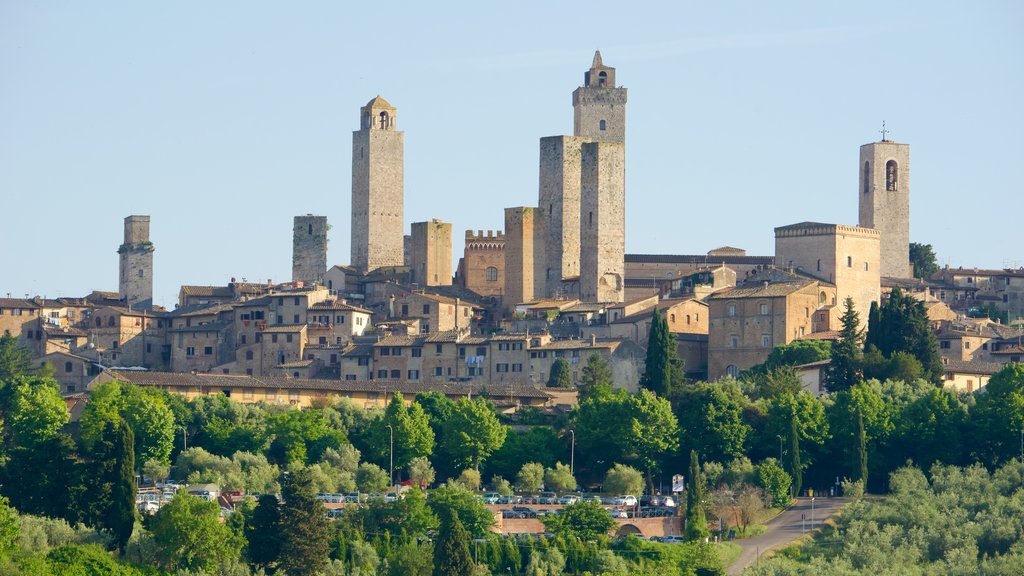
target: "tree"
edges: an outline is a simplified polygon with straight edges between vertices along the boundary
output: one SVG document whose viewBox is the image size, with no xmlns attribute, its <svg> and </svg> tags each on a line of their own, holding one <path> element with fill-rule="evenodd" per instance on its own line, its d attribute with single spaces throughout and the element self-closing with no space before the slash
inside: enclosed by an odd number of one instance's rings
<svg viewBox="0 0 1024 576">
<path fill-rule="evenodd" d="M 17 338 L 6 331 L 0 338 L 0 385 L 16 377 L 28 375 L 32 372 L 32 361 L 33 355 L 31 349 L 20 342 Z"/>
<path fill-rule="evenodd" d="M 154 482 L 161 482 L 167 478 L 170 471 L 170 467 L 154 459 L 150 459 L 143 463 L 142 470 L 143 475 Z"/>
<path fill-rule="evenodd" d="M 9 505 L 9 501 L 6 497 L 0 496 L 0 559 L 4 558 L 7 553 L 15 549 L 20 530 L 20 524 L 17 511 Z"/>
<path fill-rule="evenodd" d="M 469 469 L 463 470 L 456 482 L 466 488 L 470 490 L 476 491 L 480 489 L 481 481 L 481 476 L 479 471 L 471 468 Z"/>
<path fill-rule="evenodd" d="M 577 483 L 568 465 L 557 462 L 554 467 L 546 469 L 544 475 L 544 484 L 550 490 L 561 492 L 568 492 L 576 489 Z"/>
<path fill-rule="evenodd" d="M 916 278 L 927 280 L 939 270 L 936 257 L 932 245 L 911 242 L 909 246 L 909 258 L 913 268 L 913 276 Z"/>
<path fill-rule="evenodd" d="M 112 430 L 111 444 L 116 449 L 106 456 L 112 459 L 113 474 L 110 478 L 111 490 L 111 506 L 107 509 L 102 523 L 113 535 L 118 550 L 123 553 L 134 529 L 136 496 L 134 438 L 132 430 L 124 420 L 119 420 Z"/>
<path fill-rule="evenodd" d="M 866 444 L 866 436 L 864 422 L 863 412 L 858 411 L 857 414 L 858 466 L 859 475 L 858 480 L 866 486 L 868 478 L 868 460 Z"/>
<path fill-rule="evenodd" d="M 862 335 L 859 325 L 859 315 L 855 309 L 852 297 L 848 297 L 844 302 L 844 312 L 841 318 L 842 327 L 838 340 L 832 347 L 831 361 L 825 372 L 825 384 L 829 391 L 839 391 L 848 389 L 855 384 L 863 379 L 863 373 L 861 368 L 862 346 Z"/>
<path fill-rule="evenodd" d="M 580 381 L 578 387 L 580 390 L 580 395 L 584 396 L 599 388 L 609 389 L 613 386 L 614 376 L 605 358 L 599 354 L 593 353 L 587 359 L 586 363 L 581 371 Z"/>
<path fill-rule="evenodd" d="M 795 406 L 791 411 L 790 423 L 791 423 L 789 436 L 790 438 L 790 473 L 793 479 L 792 486 L 792 490 L 793 494 L 799 496 L 802 486 L 802 475 L 803 471 L 800 458 L 799 432 L 799 428 Z"/>
<path fill-rule="evenodd" d="M 537 462 L 545 466 L 552 466 L 566 451 L 564 443 L 555 430 L 549 426 L 531 426 L 524 432 L 510 430 L 502 446 L 490 456 L 485 465 L 485 476 L 499 475 L 503 477 L 513 478 L 526 462 Z"/>
<path fill-rule="evenodd" d="M 895 401 L 891 399 L 887 401 L 881 394 L 881 386 L 875 381 L 859 383 L 848 390 L 835 394 L 832 403 L 826 407 L 830 431 L 835 441 L 831 443 L 834 453 L 837 469 L 836 474 L 860 479 L 860 470 L 861 464 L 859 419 L 863 418 L 865 447 L 868 462 L 881 460 L 873 457 L 886 441 L 894 429 L 891 406 Z M 849 472 L 839 472 L 842 468 Z"/>
<path fill-rule="evenodd" d="M 242 543 L 219 518 L 220 509 L 216 503 L 180 491 L 153 516 L 150 527 L 163 567 L 173 570 L 185 570 L 215 572 L 218 567 L 237 560 Z"/>
<path fill-rule="evenodd" d="M 361 463 L 356 471 L 355 480 L 356 484 L 360 492 L 369 493 L 378 493 L 384 491 L 390 484 L 388 477 L 388 473 L 379 466 L 369 463 Z"/>
<path fill-rule="evenodd" d="M 400 470 L 407 467 L 415 457 L 428 457 L 433 451 L 435 438 L 426 414 L 421 406 L 415 403 L 407 407 L 401 393 L 394 393 L 382 417 L 373 421 L 370 433 L 370 445 L 374 450 L 373 454 L 375 461 L 383 466 L 390 465 L 391 450 L 393 446 L 393 463 L 395 468 Z M 393 442 L 391 435 L 393 429 Z M 392 428 L 388 429 L 389 424 Z"/>
<path fill-rule="evenodd" d="M 0 485 L 4 494 L 9 497 L 13 506 L 23 513 L 64 519 L 72 524 L 93 519 L 83 516 L 82 506 L 89 504 L 90 499 L 83 496 L 87 485 L 81 469 L 75 444 L 69 435 L 62 433 L 53 438 L 35 443 L 30 447 L 16 446 L 10 450 L 6 464 L 0 468 Z M 88 481 L 90 486 L 95 484 L 91 473 Z"/>
<path fill-rule="evenodd" d="M 940 383 L 944 372 L 938 350 L 938 344 L 923 302 L 904 293 L 897 287 L 892 290 L 887 301 L 879 310 L 877 324 L 869 331 L 867 343 L 875 345 L 885 357 L 890 358 L 897 352 L 904 352 L 909 354 L 921 363 L 925 377 L 936 384 Z"/>
<path fill-rule="evenodd" d="M 487 535 L 494 522 L 494 514 L 483 502 L 477 494 L 456 484 L 446 484 L 432 491 L 428 503 L 432 511 L 440 518 L 445 518 L 449 511 L 454 511 L 458 516 L 461 523 L 473 538 L 481 538 Z"/>
<path fill-rule="evenodd" d="M 679 435 L 685 449 L 697 450 L 698 454 L 706 461 L 714 461 L 723 462 L 731 460 L 745 453 L 745 443 L 751 427 L 742 419 L 744 405 L 749 402 L 734 383 L 719 383 L 710 384 L 700 383 L 690 386 L 676 397 L 676 418 L 680 425 Z"/>
<path fill-rule="evenodd" d="M 641 472 L 631 467 L 622 464 L 616 463 L 606 474 L 604 485 L 604 489 L 611 494 L 638 494 L 642 492 L 644 483 L 644 479 Z"/>
<path fill-rule="evenodd" d="M 599 503 L 588 501 L 565 506 L 559 514 L 547 515 L 541 518 L 546 529 L 557 537 L 577 538 L 585 542 L 604 536 L 616 525 L 615 521 Z"/>
<path fill-rule="evenodd" d="M 451 455 L 458 466 L 479 468 L 481 463 L 492 453 L 501 447 L 509 429 L 498 420 L 492 404 L 484 398 L 472 399 L 460 398 L 455 404 L 451 417 L 444 427 L 442 437 L 446 447 L 445 452 Z"/>
<path fill-rule="evenodd" d="M 1001 462 L 1020 455 L 1017 439 L 1024 428 L 1024 363 L 1010 363 L 992 376 L 985 388 L 985 393 L 977 395 L 977 405 L 970 413 L 972 435 L 979 444 L 976 448 L 977 454 L 987 463 Z"/>
<path fill-rule="evenodd" d="M 469 537 L 458 515 L 453 510 L 449 510 L 443 517 L 437 539 L 435 543 L 433 576 L 471 576 L 473 572 L 473 563 L 470 556 Z"/>
<path fill-rule="evenodd" d="M 82 440 L 88 447 L 95 441 L 105 422 L 111 422 L 123 417 L 135 434 L 135 453 L 141 463 L 151 459 L 168 464 L 173 443 L 174 431 L 174 416 L 160 395 L 150 390 L 145 390 L 133 385 L 112 381 L 96 387 L 93 391 L 80 419 Z"/>
<path fill-rule="evenodd" d="M 773 348 L 765 362 L 749 369 L 745 374 L 756 374 L 787 366 L 795 366 L 828 359 L 831 354 L 831 342 L 827 340 L 796 340 L 791 343 L 777 346 Z"/>
<path fill-rule="evenodd" d="M 63 426 L 68 423 L 70 416 L 66 405 L 59 393 L 59 387 L 55 380 L 50 379 L 18 377 L 7 382 L 13 393 L 12 404 L 7 417 L 7 426 L 14 442 L 22 447 L 31 448 L 42 442 L 55 438 Z"/>
<path fill-rule="evenodd" d="M 629 430 L 629 440 L 638 462 L 648 473 L 649 483 L 653 482 L 653 477 L 659 470 L 659 463 L 663 455 L 678 449 L 678 423 L 669 401 L 648 390 L 641 389 L 636 395 L 631 397 L 631 418 L 628 422 Z"/>
<path fill-rule="evenodd" d="M 649 334 L 645 370 L 640 382 L 641 386 L 656 393 L 662 397 L 668 397 L 672 391 L 682 385 L 685 381 L 682 360 L 678 357 L 676 336 L 670 332 L 667 320 L 655 306 L 652 318 Z"/>
<path fill-rule="evenodd" d="M 763 489 L 770 500 L 772 507 L 784 508 L 790 505 L 790 491 L 792 480 L 775 458 L 768 458 L 756 467 L 756 471 L 759 487 Z"/>
<path fill-rule="evenodd" d="M 547 387 L 564 388 L 573 388 L 571 373 L 571 369 L 569 363 L 563 358 L 558 358 L 552 365 L 550 374 L 547 383 Z"/>
<path fill-rule="evenodd" d="M 423 490 L 435 481 L 435 471 L 429 460 L 424 457 L 416 457 L 411 460 L 408 466 L 408 475 L 409 479 L 414 485 L 418 486 Z"/>
<path fill-rule="evenodd" d="M 280 504 L 276 496 L 272 494 L 265 494 L 260 496 L 250 521 L 245 524 L 244 534 L 248 544 L 248 558 L 251 565 L 255 568 L 269 569 L 274 566 L 280 557 L 281 549 L 281 517 Z"/>
<path fill-rule="evenodd" d="M 539 490 L 543 483 L 544 479 L 544 465 L 534 462 L 529 462 L 523 465 L 516 477 L 516 486 L 519 491 L 524 492 L 535 492 Z"/>
<path fill-rule="evenodd" d="M 311 576 L 320 572 L 326 564 L 329 538 L 328 522 L 325 516 L 323 504 L 317 499 L 309 471 L 304 469 L 285 476 L 282 482 L 282 495 L 284 502 L 281 508 L 280 522 L 281 552 L 279 562 L 282 569 L 291 576 Z"/>
<path fill-rule="evenodd" d="M 690 467 L 687 491 L 686 526 L 686 540 L 704 540 L 710 536 L 704 511 L 705 489 L 705 483 L 701 471 L 698 456 L 695 450 L 690 451 Z"/>
</svg>

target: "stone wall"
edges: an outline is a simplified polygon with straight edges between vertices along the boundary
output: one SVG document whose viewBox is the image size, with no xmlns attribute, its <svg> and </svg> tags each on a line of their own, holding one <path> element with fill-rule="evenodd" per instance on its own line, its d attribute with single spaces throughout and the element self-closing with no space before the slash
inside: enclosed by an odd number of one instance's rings
<svg viewBox="0 0 1024 576">
<path fill-rule="evenodd" d="M 363 127 L 353 133 L 352 159 L 351 264 L 360 271 L 367 272 L 386 266 L 402 266 L 404 262 L 404 224 L 403 220 L 404 190 L 404 133 L 394 129 L 395 108 L 373 104 L 381 99 L 377 98 L 362 110 L 364 118 Z M 365 120 L 367 114 L 373 119 L 379 111 L 391 113 L 391 122 L 383 127 Z"/>
<path fill-rule="evenodd" d="M 327 268 L 327 236 L 328 226 L 326 217 L 309 214 L 303 216 L 295 216 L 293 222 L 293 247 L 292 282 L 317 283 L 323 283 Z"/>
<path fill-rule="evenodd" d="M 479 231 L 475 233 L 471 230 L 467 230 L 461 272 L 461 284 L 466 288 L 483 296 L 501 296 L 505 285 L 505 235 L 500 231 Z"/>
<path fill-rule="evenodd" d="M 579 276 L 580 242 L 580 196 L 581 174 L 581 146 L 588 139 L 574 136 L 554 136 L 540 139 L 539 192 L 539 206 L 545 220 L 545 283 L 544 296 L 555 297 L 562 287 L 562 279 Z"/>
<path fill-rule="evenodd" d="M 620 302 L 624 300 L 625 208 L 625 155 L 624 144 L 604 142 L 586 143 L 582 145 L 580 236 L 581 249 L 580 268 L 580 298 L 586 302 Z"/>
<path fill-rule="evenodd" d="M 431 221 L 413 223 L 411 227 L 412 231 L 410 245 L 409 264 L 413 272 L 413 282 L 420 285 L 429 286 L 447 286 L 452 284 L 452 225 L 433 218 Z"/>
<path fill-rule="evenodd" d="M 878 230 L 881 235 L 881 275 L 896 278 L 912 278 L 912 270 L 909 262 L 910 226 L 910 174 L 909 145 L 886 141 L 861 145 L 859 168 L 859 226 Z"/>
<path fill-rule="evenodd" d="M 134 215 L 124 218 L 124 242 L 119 248 L 119 296 L 127 302 L 129 306 L 138 309 L 147 309 L 152 306 L 153 278 L 153 257 L 154 247 L 150 239 L 150 215 Z"/>
<path fill-rule="evenodd" d="M 502 306 L 509 311 L 517 304 L 531 300 L 540 294 L 543 286 L 542 273 L 538 273 L 543 267 L 543 219 L 538 217 L 539 209 L 531 207 L 514 207 L 505 209 L 505 287 Z"/>
</svg>

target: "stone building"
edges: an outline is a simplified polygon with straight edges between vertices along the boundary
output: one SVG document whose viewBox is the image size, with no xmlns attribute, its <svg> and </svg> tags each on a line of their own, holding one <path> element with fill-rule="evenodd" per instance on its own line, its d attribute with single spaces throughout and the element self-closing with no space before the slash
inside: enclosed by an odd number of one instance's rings
<svg viewBox="0 0 1024 576">
<path fill-rule="evenodd" d="M 404 182 L 404 133 L 396 129 L 397 110 L 378 95 L 360 110 L 360 130 L 353 132 L 352 162 L 351 265 L 364 273 L 386 266 L 404 266 L 403 224 Z"/>
<path fill-rule="evenodd" d="M 545 262 L 544 283 L 544 296 L 556 297 L 562 287 L 562 279 L 580 276 L 580 208 L 581 164 L 582 145 L 589 139 L 576 136 L 553 136 L 540 139 L 539 188 L 539 205 L 545 220 L 544 254 Z"/>
<path fill-rule="evenodd" d="M 409 265 L 412 270 L 413 278 L 413 283 L 425 286 L 448 286 L 452 284 L 452 225 L 435 219 L 425 222 L 418 222 L 411 225 L 412 230 L 409 254 Z"/>
<path fill-rule="evenodd" d="M 622 302 L 624 298 L 625 213 L 625 182 L 624 178 L 625 152 L 624 144 L 613 142 L 595 142 L 582 145 L 580 219 L 580 275 L 579 282 L 580 298 L 586 302 Z"/>
<path fill-rule="evenodd" d="M 295 216 L 293 223 L 293 238 L 292 281 L 310 284 L 322 284 L 327 270 L 327 239 L 328 226 L 326 217 L 308 214 L 304 216 Z"/>
<path fill-rule="evenodd" d="M 505 287 L 502 299 L 504 308 L 509 311 L 517 304 L 532 300 L 544 290 L 544 258 L 543 254 L 544 236 L 544 219 L 538 217 L 538 209 L 531 207 L 505 208 Z"/>
<path fill-rule="evenodd" d="M 886 140 L 883 133 L 883 141 L 860 146 L 859 226 L 880 231 L 881 276 L 900 278 L 912 278 L 912 269 L 909 261 L 910 227 L 910 176 L 909 145 Z"/>
<path fill-rule="evenodd" d="M 574 123 L 574 135 L 588 138 L 592 141 L 625 143 L 625 119 L 627 95 L 627 88 L 617 87 L 615 80 L 615 68 L 604 66 L 600 52 L 596 50 L 591 67 L 584 75 L 584 85 L 576 89 L 573 93 Z"/>
<path fill-rule="evenodd" d="M 776 266 L 787 269 L 794 269 L 834 285 L 837 299 L 836 305 L 841 308 L 847 296 L 853 298 L 855 309 L 859 314 L 862 326 L 866 326 L 868 313 L 872 302 L 880 302 L 881 289 L 879 231 L 868 228 L 811 222 L 804 222 L 776 228 Z"/>
<path fill-rule="evenodd" d="M 134 215 L 124 218 L 124 243 L 117 249 L 120 256 L 119 277 L 119 297 L 125 301 L 129 308 L 138 309 L 148 309 L 152 307 L 153 282 L 153 257 L 154 247 L 150 239 L 150 215 Z"/>
<path fill-rule="evenodd" d="M 464 254 L 459 264 L 457 275 L 457 282 L 460 286 L 481 296 L 501 297 L 505 286 L 505 237 L 502 231 L 478 231 L 466 230 Z"/>
</svg>

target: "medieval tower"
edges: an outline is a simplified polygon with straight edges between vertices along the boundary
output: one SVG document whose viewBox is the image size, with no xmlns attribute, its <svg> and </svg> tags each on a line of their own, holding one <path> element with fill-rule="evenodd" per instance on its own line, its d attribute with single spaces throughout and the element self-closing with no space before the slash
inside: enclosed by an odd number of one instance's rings
<svg viewBox="0 0 1024 576">
<path fill-rule="evenodd" d="M 579 233 L 581 250 L 579 283 L 581 300 L 585 302 L 624 302 L 625 204 L 625 184 L 624 179 L 625 149 L 624 144 L 616 142 L 594 142 L 583 144 L 581 161 L 580 228 Z"/>
<path fill-rule="evenodd" d="M 503 304 L 506 309 L 513 309 L 515 305 L 532 300 L 540 295 L 539 291 L 543 285 L 539 277 L 543 265 L 544 219 L 538 217 L 538 209 L 531 207 L 505 208 L 505 285 L 503 297 Z"/>
<path fill-rule="evenodd" d="M 403 166 L 404 134 L 396 129 L 397 110 L 378 95 L 360 109 L 360 130 L 353 132 L 352 161 L 351 265 L 362 272 L 368 272 L 383 266 L 402 266 L 404 262 L 403 219 L 404 170 Z"/>
<path fill-rule="evenodd" d="M 328 226 L 326 217 L 309 214 L 303 216 L 295 216 L 293 222 L 293 249 L 292 282 L 303 282 L 308 284 L 322 283 L 327 270 L 327 236 Z"/>
<path fill-rule="evenodd" d="M 585 177 L 583 148 L 587 142 L 624 143 L 627 90 L 615 84 L 615 69 L 604 65 L 599 50 L 594 56 L 591 68 L 585 72 L 583 85 L 573 92 L 574 135 L 542 138 L 540 142 L 540 167 L 539 206 L 544 218 L 544 261 L 542 277 L 543 291 L 547 296 L 562 296 L 563 279 L 580 279 L 580 296 L 585 300 L 598 293 L 596 282 L 584 289 L 583 259 L 595 266 L 600 261 L 606 264 L 608 247 L 597 244 L 603 238 L 624 237 L 624 221 L 615 222 L 608 217 L 615 213 L 624 215 L 623 206 L 592 205 L 590 210 L 582 207 L 582 188 Z M 624 190 L 624 151 L 620 161 L 605 162 L 600 170 L 591 165 L 591 203 L 607 200 L 621 203 Z M 600 229 L 588 228 L 581 218 L 591 214 L 604 215 Z M 613 268 L 618 271 L 621 290 L 622 262 Z M 598 190 L 598 181 L 613 188 Z M 604 156 L 607 161 L 614 153 L 606 152 Z M 618 167 L 618 174 L 611 171 L 613 165 Z M 602 154 L 598 152 L 592 158 L 596 160 Z M 590 281 L 597 282 L 595 275 Z"/>
<path fill-rule="evenodd" d="M 411 239 L 409 247 L 409 264 L 412 269 L 413 276 L 412 281 L 425 286 L 447 286 L 452 284 L 452 225 L 436 219 L 425 222 L 416 222 L 411 225 Z"/>
<path fill-rule="evenodd" d="M 860 149 L 859 176 L 859 226 L 880 231 L 881 277 L 912 278 L 912 270 L 909 262 L 910 226 L 910 180 L 909 145 L 886 140 L 883 129 L 883 141 L 862 145 Z"/>
<path fill-rule="evenodd" d="M 118 250 L 120 256 L 119 269 L 119 297 L 125 300 L 128 307 L 136 309 L 148 309 L 152 307 L 153 282 L 153 257 L 154 247 L 150 239 L 150 215 L 133 215 L 124 218 L 124 241 Z"/>
</svg>

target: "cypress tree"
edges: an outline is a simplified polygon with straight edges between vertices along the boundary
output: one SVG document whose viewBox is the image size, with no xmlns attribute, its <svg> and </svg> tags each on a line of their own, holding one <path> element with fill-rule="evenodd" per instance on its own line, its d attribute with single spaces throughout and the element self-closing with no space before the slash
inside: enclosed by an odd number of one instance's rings
<svg viewBox="0 0 1024 576">
<path fill-rule="evenodd" d="M 245 536 L 248 542 L 248 557 L 250 564 L 257 568 L 266 569 L 278 561 L 281 547 L 281 542 L 279 534 L 281 521 L 279 502 L 275 495 L 265 494 L 260 496 L 252 515 L 251 521 L 245 525 Z"/>
<path fill-rule="evenodd" d="M 640 385 L 654 392 L 659 396 L 664 398 L 685 381 L 683 370 L 683 362 L 678 356 L 675 337 L 670 331 L 667 319 L 655 308 L 652 317 L 648 340 L 645 370 L 640 382 Z"/>
<path fill-rule="evenodd" d="M 792 485 L 793 495 L 798 497 L 802 488 L 802 467 L 800 459 L 800 450 L 799 445 L 797 416 L 795 406 L 791 412 L 791 424 L 790 437 L 791 441 L 790 452 L 790 471 L 792 478 Z"/>
<path fill-rule="evenodd" d="M 470 554 L 469 537 L 455 510 L 449 509 L 446 516 L 441 523 L 434 551 L 434 565 L 433 576 L 471 576 L 473 572 L 473 564 Z"/>
<path fill-rule="evenodd" d="M 136 496 L 134 438 L 132 430 L 122 418 L 112 426 L 113 466 L 111 481 L 111 505 L 106 511 L 104 523 L 108 530 L 113 534 L 118 551 L 123 553 L 134 529 Z"/>
<path fill-rule="evenodd" d="M 866 491 L 868 475 L 868 461 L 866 445 L 866 435 L 863 418 L 863 412 L 859 408 L 857 414 L 858 420 L 857 427 L 858 449 L 859 480 L 861 480 Z"/>
<path fill-rule="evenodd" d="M 826 386 L 830 392 L 834 392 L 848 389 L 863 379 L 862 362 L 862 336 L 859 326 L 859 315 L 855 309 L 853 299 L 849 297 L 844 302 L 845 310 L 841 318 L 842 326 L 838 341 L 832 346 L 832 355 L 830 363 L 826 370 L 825 378 Z"/>
<path fill-rule="evenodd" d="M 696 450 L 691 450 L 690 457 L 689 485 L 687 490 L 686 531 L 686 540 L 702 540 L 708 537 L 709 533 L 703 507 L 704 495 L 704 482 Z"/>
<path fill-rule="evenodd" d="M 548 387 L 565 388 L 572 388 L 571 368 L 568 362 L 564 358 L 560 358 L 553 363 L 547 384 Z"/>
<path fill-rule="evenodd" d="M 311 576 L 322 571 L 328 561 L 329 539 L 329 525 L 324 513 L 324 506 L 316 497 L 311 472 L 307 469 L 303 469 L 285 476 L 282 483 L 282 495 L 284 502 L 281 511 L 281 553 L 279 559 L 280 566 L 290 576 Z"/>
</svg>

